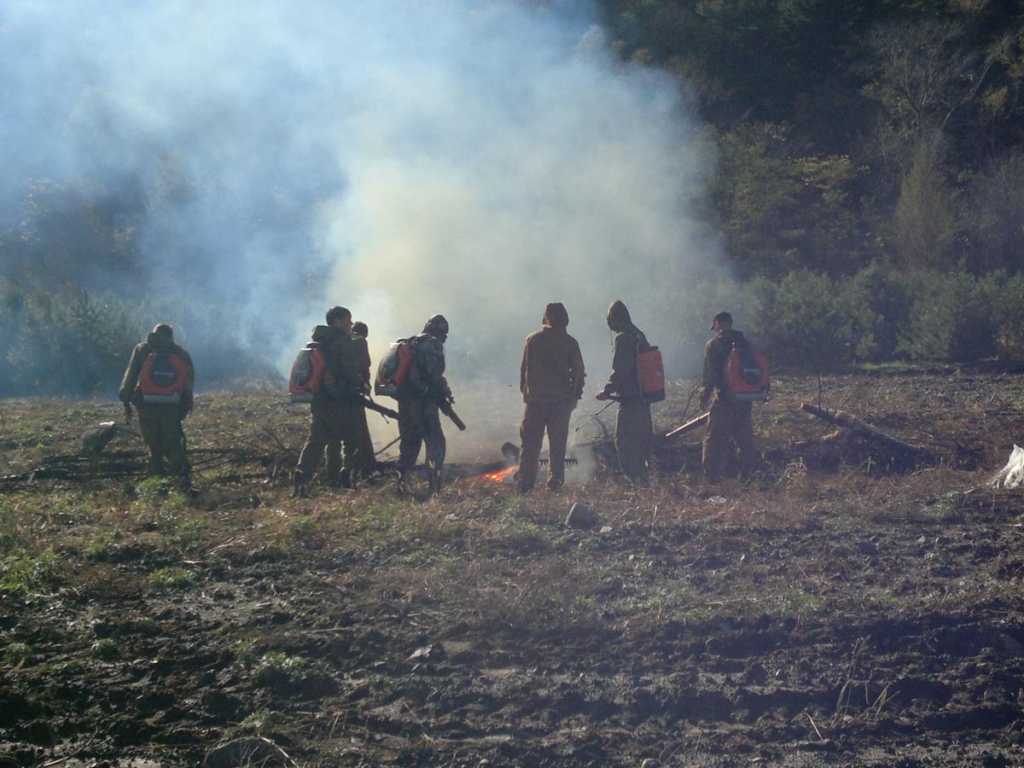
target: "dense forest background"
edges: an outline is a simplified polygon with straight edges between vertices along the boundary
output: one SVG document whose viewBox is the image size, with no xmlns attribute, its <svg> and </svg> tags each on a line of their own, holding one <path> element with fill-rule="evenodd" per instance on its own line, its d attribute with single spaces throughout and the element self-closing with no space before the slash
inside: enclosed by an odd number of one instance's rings
<svg viewBox="0 0 1024 768">
<path fill-rule="evenodd" d="M 731 275 L 703 288 L 703 298 L 679 317 L 679 326 L 705 327 L 708 311 L 729 305 L 745 319 L 745 327 L 780 365 L 818 370 L 854 364 L 905 361 L 964 363 L 985 359 L 1024 360 L 1024 12 L 1017 0 L 598 0 L 604 33 L 623 63 L 672 74 L 701 121 L 704 143 L 716 159 L 707 194 L 692 202 L 701 230 L 719 241 Z M 112 389 L 153 305 L 179 306 L 189 300 L 181 286 L 156 292 L 140 260 L 140 220 L 188 203 L 189 190 L 177 176 L 173 155 L 163 153 L 154 173 L 159 184 L 142 187 L 127 173 L 118 178 L 33 178 L 23 188 L 21 208 L 0 218 L 0 396 L 40 393 L 91 394 Z M 226 341 L 212 356 L 223 367 L 207 369 L 207 382 L 274 375 L 257 348 Z M 192 334 L 207 328 L 212 339 L 237 320 L 205 305 L 192 307 Z M 299 201 L 280 215 L 298 215 Z"/>
<path fill-rule="evenodd" d="M 781 361 L 818 366 L 835 362 L 906 360 L 961 362 L 991 357 L 1024 358 L 1024 103 L 1024 10 L 1013 0 L 869 0 L 849 4 L 820 0 L 602 0 L 622 57 L 668 70 L 688 87 L 720 155 L 705 220 L 724 236 L 726 253 L 747 285 L 747 300 L 757 306 L 751 323 Z"/>
</svg>

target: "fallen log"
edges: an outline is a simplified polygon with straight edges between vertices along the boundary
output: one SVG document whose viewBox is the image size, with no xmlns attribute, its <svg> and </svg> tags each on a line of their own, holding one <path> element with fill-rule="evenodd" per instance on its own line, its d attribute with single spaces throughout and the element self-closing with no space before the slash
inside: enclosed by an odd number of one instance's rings
<svg viewBox="0 0 1024 768">
<path fill-rule="evenodd" d="M 710 416 L 709 412 L 697 417 L 696 417 L 666 433 L 665 438 L 671 438 L 693 430 L 705 424 Z"/>
<path fill-rule="evenodd" d="M 57 480 L 81 482 L 134 476 L 137 472 L 140 464 L 137 453 L 123 451 L 115 453 L 105 453 L 87 457 L 77 454 L 62 454 L 46 457 L 41 464 L 17 474 L 0 476 L 0 493 L 23 483 L 32 483 L 39 480 Z"/>
<path fill-rule="evenodd" d="M 802 403 L 801 409 L 831 424 L 850 430 L 859 435 L 886 445 L 894 450 L 899 451 L 918 460 L 929 460 L 934 458 L 932 454 L 928 449 L 905 442 L 886 433 L 874 426 L 848 413 L 841 411 L 832 412 L 807 403 Z"/>
</svg>

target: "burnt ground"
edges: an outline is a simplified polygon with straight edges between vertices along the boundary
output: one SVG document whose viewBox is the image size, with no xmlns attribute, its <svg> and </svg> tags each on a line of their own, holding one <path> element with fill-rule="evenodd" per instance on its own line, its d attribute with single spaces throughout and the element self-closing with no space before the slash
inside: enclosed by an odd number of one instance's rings
<svg viewBox="0 0 1024 768">
<path fill-rule="evenodd" d="M 497 447 L 456 458 L 446 493 L 429 500 L 419 487 L 401 491 L 387 474 L 355 493 L 315 487 L 310 499 L 292 500 L 286 476 L 303 438 L 305 418 L 270 392 L 201 395 L 188 428 L 199 494 L 188 498 L 140 475 L 141 443 L 124 427 L 97 456 L 77 456 L 83 429 L 119 415 L 108 403 L 33 400 L 0 403 L 0 766 L 338 765 L 505 766 L 997 766 L 1024 765 L 1024 495 L 984 485 L 1024 437 L 1024 380 L 1018 373 L 940 372 L 779 380 L 776 398 L 755 414 L 765 464 L 753 481 L 705 488 L 700 479 L 698 434 L 658 442 L 659 474 L 649 488 L 629 488 L 608 471 L 603 432 L 581 414 L 576 455 L 575 485 L 522 498 L 478 470 L 501 457 Z M 803 401 L 851 413 L 922 451 L 911 455 L 824 423 L 799 409 Z M 463 418 L 497 436 L 518 418 L 468 403 Z M 654 413 L 662 430 L 682 422 L 689 383 L 684 381 Z M 599 518 L 593 528 L 568 528 L 565 515 L 574 503 L 587 505 Z"/>
</svg>

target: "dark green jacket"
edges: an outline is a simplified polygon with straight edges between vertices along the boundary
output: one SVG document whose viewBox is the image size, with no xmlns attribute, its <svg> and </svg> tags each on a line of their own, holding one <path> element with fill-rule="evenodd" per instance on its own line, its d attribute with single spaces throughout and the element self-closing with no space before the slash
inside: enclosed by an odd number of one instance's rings
<svg viewBox="0 0 1024 768">
<path fill-rule="evenodd" d="M 403 397 L 419 397 L 427 399 L 449 398 L 451 393 L 444 375 L 445 369 L 445 360 L 443 343 L 439 339 L 428 333 L 422 333 L 411 338 L 410 342 L 413 349 L 413 371 L 407 380 L 403 391 L 398 394 Z"/>
<path fill-rule="evenodd" d="M 615 332 L 612 372 L 604 388 L 604 393 L 628 400 L 638 399 L 641 393 L 640 388 L 638 364 L 638 355 L 640 348 L 647 346 L 646 336 L 632 323 L 627 307 L 620 301 L 615 301 L 609 308 L 606 318 L 609 328 Z"/>
<path fill-rule="evenodd" d="M 725 368 L 734 343 L 746 341 L 744 335 L 738 331 L 730 329 L 720 331 L 716 336 L 707 342 L 705 350 L 700 401 L 703 407 L 707 407 L 716 391 L 719 396 L 728 389 Z"/>
<path fill-rule="evenodd" d="M 332 374 L 337 389 L 366 393 L 370 375 L 370 358 L 366 339 L 331 326 L 319 325 L 313 329 L 312 340 L 320 345 L 328 370 Z"/>
</svg>

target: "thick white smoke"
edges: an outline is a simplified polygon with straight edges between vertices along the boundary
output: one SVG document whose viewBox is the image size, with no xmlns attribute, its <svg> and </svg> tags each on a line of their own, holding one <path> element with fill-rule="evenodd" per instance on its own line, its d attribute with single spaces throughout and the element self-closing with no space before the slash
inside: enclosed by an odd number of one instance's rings
<svg viewBox="0 0 1024 768">
<path fill-rule="evenodd" d="M 603 314 L 612 300 L 622 298 L 655 343 L 676 316 L 664 300 L 676 286 L 676 302 L 686 289 L 680 279 L 706 259 L 706 246 L 696 244 L 685 202 L 705 178 L 708 158 L 699 155 L 675 85 L 667 75 L 619 63 L 597 27 L 513 3 L 492 3 L 483 12 L 454 14 L 442 35 L 400 36 L 364 75 L 372 85 L 362 109 L 339 127 L 334 146 L 350 187 L 322 207 L 322 251 L 347 256 L 334 261 L 327 299 L 347 303 L 372 325 L 377 350 L 394 336 L 415 333 L 431 313 L 444 313 L 451 323 L 450 354 L 464 354 L 472 368 L 517 382 L 519 359 L 514 351 L 526 333 L 537 327 L 546 302 L 563 301 L 594 370 L 607 372 L 608 333 Z"/>
<path fill-rule="evenodd" d="M 671 346 L 689 278 L 712 250 L 696 236 L 686 203 L 700 193 L 710 165 L 673 80 L 663 73 L 618 61 L 587 2 L 516 2 L 512 0 L 329 0 L 288 3 L 266 0 L 161 0 L 82 0 L 72 3 L 8 0 L 0 9 L 3 99 L 0 136 L 5 172 L 0 179 L 0 206 L 6 227 L 15 214 L 27 179 L 93 177 L 142 185 L 152 212 L 140 237 L 154 292 L 180 293 L 229 310 L 230 332 L 286 365 L 330 305 L 344 304 L 369 325 L 375 358 L 394 337 L 418 332 L 429 314 L 445 313 L 452 326 L 449 348 L 451 379 L 487 378 L 515 387 L 523 337 L 538 326 L 545 303 L 561 300 L 570 311 L 570 331 L 582 342 L 592 391 L 608 373 L 611 352 L 603 313 L 613 299 L 622 299 L 651 340 L 664 346 L 671 372 L 681 369 Z"/>
</svg>

